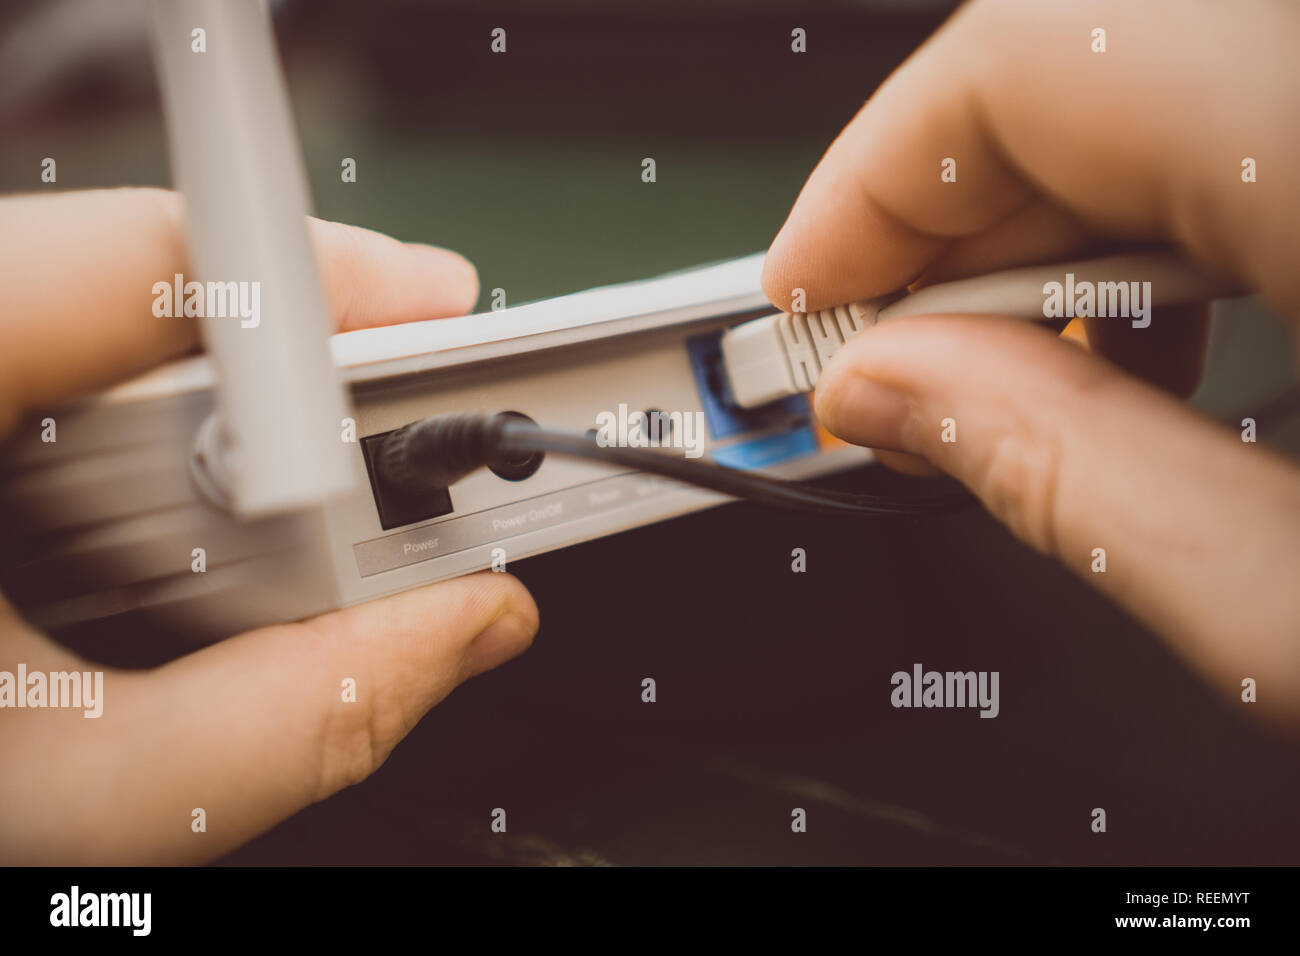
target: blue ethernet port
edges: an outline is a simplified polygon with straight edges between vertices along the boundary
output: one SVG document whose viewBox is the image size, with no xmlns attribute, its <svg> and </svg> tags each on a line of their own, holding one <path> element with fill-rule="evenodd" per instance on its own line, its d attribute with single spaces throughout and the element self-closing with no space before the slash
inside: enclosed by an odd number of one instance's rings
<svg viewBox="0 0 1300 956">
<path fill-rule="evenodd" d="M 741 470 L 758 470 L 793 459 L 817 453 L 819 447 L 816 433 L 812 425 L 802 424 L 785 431 L 731 444 L 714 450 L 711 456 L 716 463 L 725 467 Z"/>
<path fill-rule="evenodd" d="M 712 332 L 687 339 L 686 345 L 702 406 L 711 435 L 715 440 L 767 428 L 784 421 L 807 419 L 810 414 L 810 405 L 806 395 L 793 395 L 753 409 L 741 409 L 731 401 L 720 348 L 721 332 Z"/>
</svg>

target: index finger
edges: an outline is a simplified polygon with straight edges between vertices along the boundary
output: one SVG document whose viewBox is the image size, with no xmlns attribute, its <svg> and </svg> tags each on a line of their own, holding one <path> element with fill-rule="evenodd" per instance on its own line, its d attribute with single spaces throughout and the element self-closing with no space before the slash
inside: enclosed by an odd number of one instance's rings
<svg viewBox="0 0 1300 956">
<path fill-rule="evenodd" d="M 25 408 L 41 408 L 107 385 L 195 349 L 200 341 L 194 319 L 156 317 L 152 311 L 154 283 L 188 271 L 181 196 L 157 189 L 115 189 L 0 199 L 0 299 L 5 306 L 1 329 L 5 345 L 0 352 L 0 436 Z M 462 314 L 472 308 L 479 292 L 475 268 L 461 256 L 444 249 L 400 242 L 373 231 L 309 218 L 309 229 L 336 329 L 346 330 Z"/>
<path fill-rule="evenodd" d="M 886 81 L 837 139 L 812 174 L 766 258 L 763 289 L 776 305 L 789 309 L 796 289 L 803 289 L 808 311 L 884 294 L 915 280 L 953 244 L 998 231 L 998 226 L 1043 202 L 1063 210 L 1059 228 L 1083 227 L 1116 238 L 1170 241 L 1269 293 L 1286 309 L 1300 305 L 1300 283 L 1289 257 L 1300 189 L 1283 171 L 1300 146 L 1300 132 L 1291 120 L 1300 104 L 1300 82 L 1286 45 L 1300 18 L 1294 5 L 1257 2 L 1232 6 L 1164 0 L 1135 5 L 1114 1 L 1087 4 L 987 1 L 966 6 Z M 1272 172 L 1243 183 L 1243 161 Z M 1094 52 L 1097 29 L 1105 30 L 1105 52 Z"/>
</svg>

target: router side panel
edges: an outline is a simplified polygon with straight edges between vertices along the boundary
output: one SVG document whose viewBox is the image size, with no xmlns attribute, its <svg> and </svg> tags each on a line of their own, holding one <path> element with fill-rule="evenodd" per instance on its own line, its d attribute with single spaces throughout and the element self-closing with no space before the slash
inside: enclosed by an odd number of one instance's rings
<svg viewBox="0 0 1300 956">
<path fill-rule="evenodd" d="M 656 411 L 679 414 L 684 426 L 693 430 L 698 417 L 706 419 L 696 438 L 702 454 L 722 457 L 756 447 L 788 447 L 784 458 L 767 471 L 785 477 L 807 477 L 869 461 L 869 453 L 862 449 L 826 446 L 816 437 L 806 397 L 745 425 L 720 421 L 715 414 L 705 415 L 707 398 L 692 358 L 692 343 L 708 339 L 735 319 L 717 319 L 531 354 L 358 389 L 355 398 L 359 437 L 382 433 L 424 416 L 471 411 L 518 411 L 545 426 L 580 432 L 596 427 L 600 415 Z M 500 564 L 723 503 L 726 496 L 682 486 L 656 477 L 550 455 L 535 474 L 521 482 L 507 481 L 484 469 L 450 488 L 452 512 L 421 522 L 384 531 L 372 495 L 356 495 L 329 511 L 329 529 L 338 590 L 346 604 L 492 566 L 495 557 Z M 361 452 L 353 456 L 359 482 L 370 487 Z M 804 443 L 790 446 L 790 435 Z"/>
<path fill-rule="evenodd" d="M 210 642 L 251 626 L 292 620 L 337 606 L 333 567 L 327 556 L 323 515 L 316 511 L 243 523 L 200 496 L 189 474 L 189 457 L 196 432 L 211 410 L 211 395 L 205 392 L 189 392 L 135 402 L 82 404 L 53 411 L 56 441 L 42 441 L 39 421 L 24 422 L 6 453 L 4 482 L 0 482 L 0 508 L 5 530 L 0 551 L 0 583 L 32 623 L 55 632 L 75 631 L 102 619 L 129 623 L 130 627 L 171 629 L 179 651 Z M 78 648 L 94 658 L 99 650 L 93 641 Z"/>
</svg>

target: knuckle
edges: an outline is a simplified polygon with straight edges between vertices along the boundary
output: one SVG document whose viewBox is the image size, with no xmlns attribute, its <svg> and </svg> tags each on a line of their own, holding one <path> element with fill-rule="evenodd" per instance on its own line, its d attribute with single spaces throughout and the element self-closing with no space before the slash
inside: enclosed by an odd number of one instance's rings
<svg viewBox="0 0 1300 956">
<path fill-rule="evenodd" d="M 315 745 L 316 789 L 311 799 L 318 801 L 362 781 L 379 768 L 411 724 L 407 707 L 394 686 L 381 679 L 375 668 L 366 666 L 366 654 L 340 654 L 341 647 L 355 646 L 355 642 L 338 640 L 315 622 L 300 623 L 315 646 L 303 649 L 305 659 L 313 658 L 318 661 L 322 711 L 317 721 L 317 737 Z M 356 680 L 356 700 L 344 700 L 341 681 L 346 676 Z"/>
<path fill-rule="evenodd" d="M 380 767 L 407 728 L 406 716 L 400 701 L 380 686 L 369 689 L 359 678 L 357 703 L 336 703 L 323 723 L 319 749 L 319 782 L 315 799 L 320 800 L 364 780 Z"/>
</svg>

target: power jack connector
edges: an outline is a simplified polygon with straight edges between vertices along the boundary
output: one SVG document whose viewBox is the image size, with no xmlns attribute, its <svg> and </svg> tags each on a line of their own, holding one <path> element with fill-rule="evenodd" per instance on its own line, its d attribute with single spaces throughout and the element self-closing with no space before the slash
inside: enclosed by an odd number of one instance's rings
<svg viewBox="0 0 1300 956">
<path fill-rule="evenodd" d="M 520 452 L 496 459 L 488 464 L 489 470 L 502 479 L 515 482 L 524 480 L 532 476 L 540 467 L 545 457 L 545 452 Z M 528 422 L 535 426 L 536 422 L 528 416 L 514 411 L 501 412 L 503 416 Z"/>
</svg>

